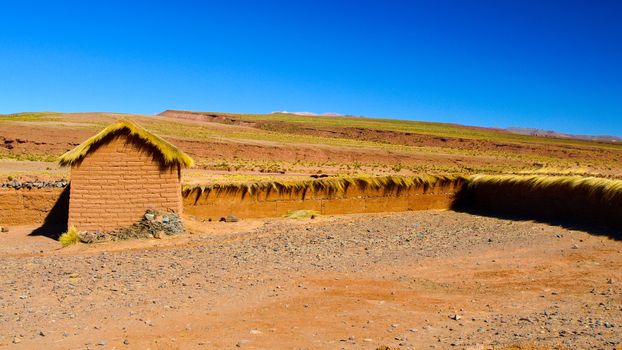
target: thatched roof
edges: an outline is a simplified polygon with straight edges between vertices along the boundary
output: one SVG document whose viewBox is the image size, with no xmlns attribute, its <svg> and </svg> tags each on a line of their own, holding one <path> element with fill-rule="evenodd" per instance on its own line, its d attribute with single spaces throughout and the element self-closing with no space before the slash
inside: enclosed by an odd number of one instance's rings
<svg viewBox="0 0 622 350">
<path fill-rule="evenodd" d="M 205 193 L 208 194 L 213 191 L 217 193 L 240 193 L 243 197 L 247 194 L 252 195 L 256 193 L 264 191 L 269 192 L 273 191 L 280 194 L 287 194 L 302 193 L 304 198 L 306 193 L 311 191 L 315 192 L 319 191 L 323 191 L 331 194 L 342 193 L 351 188 L 368 189 L 392 191 L 399 191 L 406 190 L 413 187 L 432 188 L 436 185 L 447 184 L 454 182 L 464 182 L 468 179 L 462 176 L 452 175 L 428 175 L 424 176 L 385 176 L 369 177 L 365 176 L 347 177 L 339 177 L 320 179 L 297 181 L 277 181 L 246 183 L 237 183 L 202 185 L 187 185 L 183 187 L 182 192 L 184 196 L 188 196 L 193 193 L 199 197 Z"/>
<path fill-rule="evenodd" d="M 101 145 L 113 138 L 118 136 L 125 135 L 145 144 L 146 149 L 156 153 L 157 158 L 162 162 L 164 166 L 171 166 L 178 165 L 188 167 L 194 166 L 194 160 L 173 145 L 138 125 L 128 120 L 120 120 L 108 126 L 100 132 L 79 145 L 73 149 L 60 156 L 59 163 L 61 166 L 65 166 L 77 164 L 83 160 L 89 153 L 95 150 Z"/>
</svg>

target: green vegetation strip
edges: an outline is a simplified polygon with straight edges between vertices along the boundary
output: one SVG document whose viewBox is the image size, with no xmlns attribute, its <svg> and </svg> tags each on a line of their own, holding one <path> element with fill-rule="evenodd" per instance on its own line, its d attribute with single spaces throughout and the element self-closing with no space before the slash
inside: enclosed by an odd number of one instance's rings
<svg viewBox="0 0 622 350">
<path fill-rule="evenodd" d="M 282 113 L 264 114 L 252 114 L 209 112 L 201 112 L 183 111 L 181 112 L 199 115 L 219 115 L 233 117 L 240 120 L 251 121 L 258 121 L 265 120 L 310 125 L 316 127 L 339 128 L 361 128 L 375 130 L 383 130 L 415 133 L 436 136 L 483 140 L 492 140 L 519 143 L 528 142 L 533 143 L 571 145 L 616 149 L 622 149 L 622 144 L 575 139 L 543 137 L 515 134 L 502 130 L 489 128 L 471 127 L 457 124 L 408 120 L 346 116 L 308 116 Z"/>
</svg>

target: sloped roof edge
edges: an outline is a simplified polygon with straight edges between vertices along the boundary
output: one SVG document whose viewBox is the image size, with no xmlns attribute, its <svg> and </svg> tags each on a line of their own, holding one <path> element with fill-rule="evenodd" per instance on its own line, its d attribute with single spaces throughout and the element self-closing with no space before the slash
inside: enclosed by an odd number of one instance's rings
<svg viewBox="0 0 622 350">
<path fill-rule="evenodd" d="M 70 166 L 80 162 L 93 150 L 110 135 L 119 134 L 126 131 L 127 135 L 136 137 L 149 145 L 152 149 L 160 154 L 165 166 L 178 165 L 188 167 L 194 166 L 194 160 L 182 151 L 163 139 L 140 126 L 135 123 L 128 120 L 119 120 L 105 128 L 97 134 L 82 143 L 73 149 L 60 156 L 58 161 L 61 166 Z"/>
</svg>

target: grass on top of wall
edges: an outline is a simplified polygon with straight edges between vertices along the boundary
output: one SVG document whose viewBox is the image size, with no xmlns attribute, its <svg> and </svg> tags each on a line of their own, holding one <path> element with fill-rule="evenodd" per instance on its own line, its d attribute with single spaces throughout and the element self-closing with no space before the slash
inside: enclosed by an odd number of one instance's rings
<svg viewBox="0 0 622 350">
<path fill-rule="evenodd" d="M 351 188 L 393 191 L 400 191 L 415 187 L 431 188 L 436 185 L 457 182 L 465 183 L 469 189 L 474 190 L 479 186 L 486 185 L 493 185 L 498 188 L 519 186 L 526 191 L 546 193 L 548 191 L 572 192 L 593 197 L 603 201 L 622 201 L 622 180 L 580 176 L 517 175 L 475 175 L 471 176 L 451 175 L 421 175 L 419 176 L 369 176 L 335 177 L 297 181 L 293 180 L 282 180 L 234 183 L 202 185 L 187 185 L 183 187 L 183 197 L 195 195 L 197 199 L 212 192 L 218 193 L 239 194 L 243 197 L 262 192 L 269 193 L 274 192 L 280 194 L 302 194 L 302 198 L 309 192 L 323 192 L 332 195 L 344 192 Z"/>
<path fill-rule="evenodd" d="M 212 192 L 232 194 L 251 195 L 262 192 L 270 193 L 275 192 L 279 194 L 301 194 L 304 199 L 306 192 L 323 192 L 332 195 L 345 192 L 350 188 L 382 190 L 391 191 L 400 191 L 415 187 L 430 188 L 439 184 L 446 184 L 457 181 L 464 181 L 465 177 L 450 175 L 426 175 L 422 176 L 384 176 L 376 177 L 368 176 L 324 178 L 300 181 L 272 181 L 241 183 L 201 185 L 187 185 L 183 187 L 183 196 L 187 197 L 194 194 L 197 199 Z"/>
<path fill-rule="evenodd" d="M 570 192 L 579 193 L 605 201 L 618 201 L 622 200 L 622 180 L 617 180 L 593 177 L 573 176 L 556 176 L 534 175 L 530 176 L 512 175 L 475 175 L 470 177 L 466 180 L 469 189 L 474 190 L 479 186 L 484 185 L 493 185 L 500 188 L 511 186 L 519 186 L 527 191 L 544 193 L 548 191 L 554 190 L 562 192 Z"/>
</svg>

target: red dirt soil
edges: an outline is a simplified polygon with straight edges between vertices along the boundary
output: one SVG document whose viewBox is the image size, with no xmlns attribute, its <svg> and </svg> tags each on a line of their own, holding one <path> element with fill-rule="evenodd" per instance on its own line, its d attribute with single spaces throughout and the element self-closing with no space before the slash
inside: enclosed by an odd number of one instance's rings
<svg viewBox="0 0 622 350">
<path fill-rule="evenodd" d="M 337 216 L 298 221 L 278 219 L 206 224 L 186 220 L 192 234 L 161 240 L 120 242 L 60 249 L 58 243 L 45 237 L 28 237 L 29 227 L 15 228 L 0 237 L 1 270 L 0 345 L 18 349 L 116 348 L 193 349 L 376 349 L 384 345 L 398 349 L 450 348 L 463 349 L 561 349 L 614 348 L 620 345 L 622 318 L 622 243 L 605 237 L 543 224 L 509 221 L 450 212 L 426 211 L 409 213 Z"/>
<path fill-rule="evenodd" d="M 281 121 L 265 120 L 249 121 L 237 119 L 233 116 L 223 114 L 211 113 L 200 114 L 177 111 L 165 111 L 159 115 L 173 118 L 251 127 L 264 130 L 303 135 L 350 139 L 400 145 L 424 147 L 436 147 L 462 150 L 483 151 L 496 150 L 516 154 L 529 154 L 566 159 L 581 158 L 597 153 L 599 158 L 615 161 L 622 155 L 622 151 L 616 150 L 600 150 L 596 153 L 593 147 L 584 147 L 565 145 L 546 144 L 512 143 L 487 140 L 479 140 L 456 137 L 443 137 L 432 135 L 386 130 L 380 130 L 350 127 L 334 128 L 316 127 L 306 124 L 290 123 Z M 466 129 L 470 127 L 460 126 Z"/>
<path fill-rule="evenodd" d="M 393 172 L 458 172 L 462 173 L 534 170 L 542 168 L 581 169 L 597 174 L 611 176 L 622 176 L 622 151 L 610 145 L 601 148 L 599 143 L 573 144 L 558 144 L 537 142 L 511 142 L 438 136 L 405 132 L 356 128 L 331 128 L 269 120 L 262 120 L 250 122 L 219 114 L 187 117 L 183 114 L 170 112 L 164 116 L 122 116 L 135 119 L 149 129 L 151 123 L 173 123 L 199 127 L 216 136 L 221 130 L 242 135 L 257 133 L 270 140 L 269 131 L 285 137 L 289 141 L 283 142 L 238 138 L 201 138 L 192 135 L 171 137 L 164 134 L 165 138 L 195 158 L 200 165 L 213 166 L 208 163 L 225 161 L 234 166 L 236 162 L 247 171 L 257 166 L 251 162 L 280 162 L 288 172 L 331 173 L 350 171 L 368 173 L 387 173 L 396 164 L 402 169 Z M 106 114 L 80 114 L 60 114 L 58 121 L 3 121 L 0 130 L 0 157 L 28 159 L 31 155 L 51 160 L 98 132 L 92 122 L 104 124 L 115 120 L 120 115 Z M 356 143 L 339 146 L 319 143 L 307 144 L 295 140 L 300 135 L 345 140 L 366 141 L 370 147 L 357 147 Z M 384 144 L 408 147 L 408 149 L 386 148 Z M 305 164 L 295 166 L 299 161 Z"/>
</svg>

